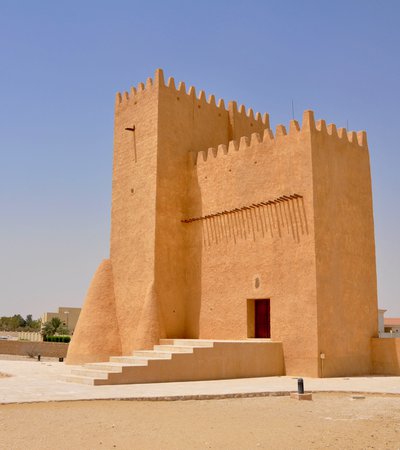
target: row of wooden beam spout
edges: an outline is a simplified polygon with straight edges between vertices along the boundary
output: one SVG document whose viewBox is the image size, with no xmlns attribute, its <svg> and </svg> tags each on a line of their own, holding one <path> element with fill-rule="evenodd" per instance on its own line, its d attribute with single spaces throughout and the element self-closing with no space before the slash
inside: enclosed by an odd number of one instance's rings
<svg viewBox="0 0 400 450">
<path fill-rule="evenodd" d="M 222 215 L 229 214 L 260 207 L 277 204 L 283 202 L 303 197 L 297 193 L 289 195 L 284 195 L 275 199 L 263 202 L 255 203 L 230 210 L 225 210 L 221 212 L 218 212 L 203 216 L 186 219 L 181 220 L 182 223 L 190 223 L 211 218 Z"/>
</svg>

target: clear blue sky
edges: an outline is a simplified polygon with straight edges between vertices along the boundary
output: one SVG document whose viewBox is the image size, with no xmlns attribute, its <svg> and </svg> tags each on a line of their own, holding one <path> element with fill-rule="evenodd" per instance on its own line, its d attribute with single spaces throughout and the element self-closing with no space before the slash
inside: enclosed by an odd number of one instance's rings
<svg viewBox="0 0 400 450">
<path fill-rule="evenodd" d="M 114 95 L 151 76 L 157 67 L 164 68 L 165 73 L 225 100 L 234 99 L 257 111 L 270 113 L 272 125 L 289 123 L 293 98 L 297 119 L 305 109 L 314 109 L 317 117 L 356 130 L 367 129 L 370 146 L 374 196 L 379 296 L 379 306 L 389 309 L 387 315 L 400 315 L 400 201 L 400 139 L 400 1 L 299 1 L 119 1 L 90 1 L 0 0 L 0 315 L 32 313 L 35 317 L 58 306 L 80 306 L 97 265 L 108 253 L 109 238 Z"/>
</svg>

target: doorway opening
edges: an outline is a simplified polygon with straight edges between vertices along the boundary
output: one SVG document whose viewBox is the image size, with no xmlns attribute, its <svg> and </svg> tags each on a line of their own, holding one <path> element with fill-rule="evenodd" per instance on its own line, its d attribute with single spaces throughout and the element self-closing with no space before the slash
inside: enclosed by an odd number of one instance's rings
<svg viewBox="0 0 400 450">
<path fill-rule="evenodd" d="M 248 337 L 253 338 L 271 338 L 270 321 L 270 299 L 252 299 L 247 301 Z"/>
</svg>

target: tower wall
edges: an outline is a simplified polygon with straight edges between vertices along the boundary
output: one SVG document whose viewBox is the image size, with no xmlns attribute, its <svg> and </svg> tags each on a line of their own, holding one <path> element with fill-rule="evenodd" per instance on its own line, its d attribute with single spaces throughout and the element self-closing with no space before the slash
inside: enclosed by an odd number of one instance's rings
<svg viewBox="0 0 400 450">
<path fill-rule="evenodd" d="M 318 328 L 320 351 L 326 355 L 323 361 L 323 376 L 359 375 L 371 373 L 371 337 L 378 336 L 377 297 L 373 214 L 369 154 L 365 132 L 356 133 L 341 129 L 337 132 L 335 125 L 326 126 L 324 121 L 319 121 L 313 129 L 312 138 L 316 248 L 318 315 Z"/>
<path fill-rule="evenodd" d="M 243 106 L 238 109 L 235 102 L 231 102 L 226 110 L 223 100 L 217 103 L 212 95 L 207 98 L 203 90 L 197 96 L 193 86 L 187 90 L 184 82 L 176 86 L 173 77 L 164 84 L 161 71 L 157 71 L 160 81 L 158 111 L 157 204 L 155 246 L 156 255 L 155 262 L 155 289 L 160 302 L 167 337 L 179 337 L 186 336 L 186 306 L 189 300 L 189 289 L 187 285 L 187 267 L 193 264 L 186 250 L 192 237 L 187 235 L 187 231 L 181 222 L 188 210 L 188 153 L 194 149 L 203 149 L 223 143 L 227 144 L 233 136 L 249 135 L 254 131 L 262 132 L 269 127 L 268 116 L 254 115 L 251 109 L 246 113 Z"/>
<path fill-rule="evenodd" d="M 318 375 L 317 303 L 313 213 L 313 199 L 310 118 L 312 114 L 306 113 L 301 132 L 296 121 L 292 122 L 288 134 L 283 126 L 278 127 L 275 138 L 270 130 L 265 131 L 263 140 L 256 134 L 225 146 L 198 153 L 196 163 L 192 168 L 189 189 L 186 228 L 189 236 L 188 243 L 188 311 L 187 330 L 189 337 L 221 339 L 244 339 L 251 336 L 250 300 L 269 298 L 271 306 L 271 338 L 283 342 L 287 374 Z M 290 199 L 291 194 L 299 195 Z"/>
<path fill-rule="evenodd" d="M 152 293 L 154 282 L 156 219 L 156 205 L 158 125 L 158 84 L 149 79 L 145 86 L 141 83 L 128 94 L 117 95 L 115 111 L 114 138 L 114 157 L 112 191 L 111 234 L 110 257 L 113 269 L 116 312 L 122 347 L 122 354 L 130 354 L 134 348 L 139 348 L 147 345 L 146 333 L 137 334 L 140 321 L 147 321 L 145 304 L 152 301 Z M 134 131 L 125 129 L 135 127 Z"/>
</svg>

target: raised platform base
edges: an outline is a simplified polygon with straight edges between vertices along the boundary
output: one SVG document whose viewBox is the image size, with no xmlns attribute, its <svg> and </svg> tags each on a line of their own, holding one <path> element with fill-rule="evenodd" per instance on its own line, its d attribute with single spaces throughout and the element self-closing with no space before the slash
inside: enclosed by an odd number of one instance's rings
<svg viewBox="0 0 400 450">
<path fill-rule="evenodd" d="M 305 393 L 301 394 L 296 392 L 292 392 L 291 391 L 290 396 L 292 399 L 301 400 L 312 400 L 312 393 Z"/>
<path fill-rule="evenodd" d="M 210 340 L 162 339 L 159 345 L 154 346 L 153 350 L 135 351 L 132 356 L 111 357 L 109 362 L 85 364 L 82 368 L 72 370 L 70 375 L 66 377 L 66 381 L 95 385 L 104 385 L 205 380 L 259 377 L 284 375 L 284 364 L 282 343 L 265 339 L 243 340 Z"/>
</svg>

